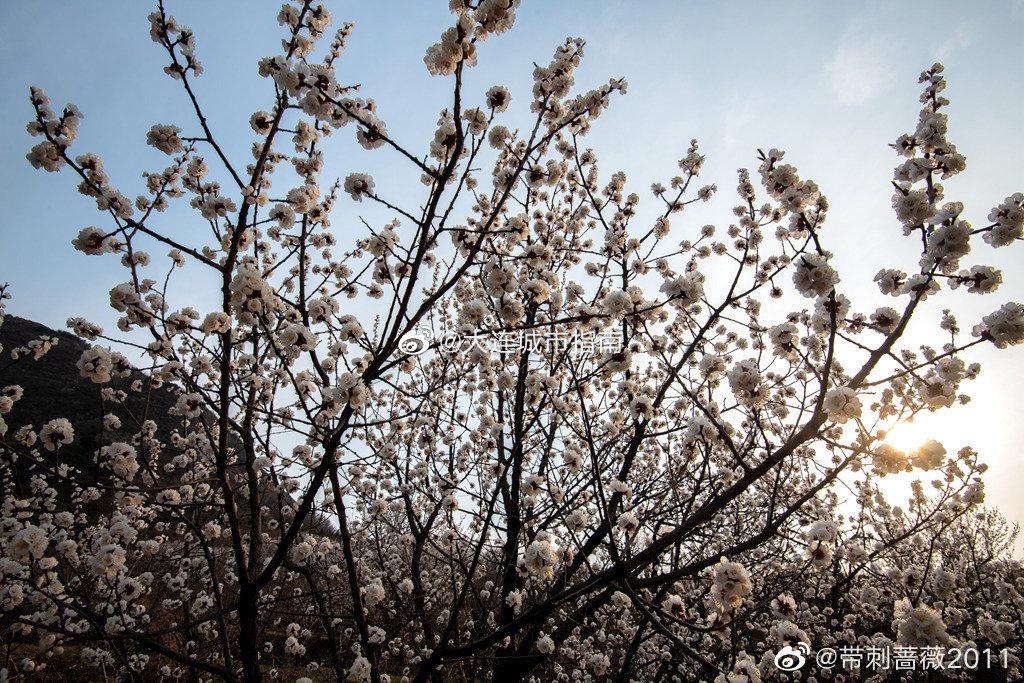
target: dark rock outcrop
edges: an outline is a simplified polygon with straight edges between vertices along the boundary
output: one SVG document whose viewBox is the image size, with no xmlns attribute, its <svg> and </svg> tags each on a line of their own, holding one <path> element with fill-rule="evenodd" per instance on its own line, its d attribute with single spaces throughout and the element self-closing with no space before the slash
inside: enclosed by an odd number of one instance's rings
<svg viewBox="0 0 1024 683">
<path fill-rule="evenodd" d="M 77 366 L 79 358 L 91 345 L 78 337 L 17 316 L 7 315 L 0 329 L 0 388 L 11 385 L 20 385 L 25 392 L 5 417 L 8 427 L 8 439 L 20 427 L 31 424 L 37 430 L 50 420 L 63 417 L 70 420 L 75 430 L 74 442 L 58 450 L 57 456 L 87 472 L 95 470 L 93 463 L 95 452 L 102 446 L 102 419 L 105 414 L 112 413 L 122 420 L 122 428 L 118 431 L 125 435 L 137 432 L 142 420 L 151 419 L 157 424 L 159 436 L 164 443 L 179 420 L 168 413 L 177 399 L 170 386 L 150 388 L 147 375 L 134 370 L 130 377 L 117 379 L 108 385 L 97 385 L 81 375 Z M 16 360 L 10 358 L 13 351 L 43 337 L 55 338 L 58 342 L 38 360 L 27 354 Z M 129 391 L 124 405 L 101 401 L 101 388 L 107 386 L 126 390 L 134 380 L 142 380 L 144 389 L 140 392 Z"/>
<path fill-rule="evenodd" d="M 148 374 L 134 369 L 128 377 L 115 379 L 109 384 L 99 385 L 82 376 L 77 365 L 82 353 L 93 345 L 65 331 L 54 330 L 39 323 L 7 314 L 0 326 L 0 390 L 9 385 L 20 385 L 25 393 L 4 418 L 8 426 L 6 438 L 0 440 L 0 452 L 11 447 L 14 433 L 23 426 L 32 425 L 37 432 L 51 419 L 67 418 L 74 427 L 74 441 L 52 453 L 39 449 L 50 460 L 49 465 L 66 464 L 76 468 L 76 483 L 87 486 L 100 483 L 109 476 L 96 463 L 96 454 L 101 447 L 113 441 L 132 441 L 144 421 L 151 420 L 157 425 L 156 438 L 162 444 L 160 453 L 151 453 L 139 448 L 140 467 L 157 475 L 162 484 L 174 485 L 180 470 L 163 467 L 178 453 L 170 444 L 172 433 L 181 426 L 181 418 L 170 413 L 177 400 L 177 389 L 169 383 L 153 388 Z M 271 518 L 278 518 L 282 505 L 294 506 L 294 499 L 272 487 L 259 492 L 259 508 Z M 57 343 L 38 360 L 28 354 L 12 361 L 12 352 L 44 337 L 56 339 Z M 228 438 L 237 458 L 228 468 L 234 474 L 243 475 L 244 451 L 238 438 L 232 433 Z M 15 488 L 24 493 L 33 470 L 15 461 Z M 311 530 L 330 534 L 332 525 L 322 516 L 314 514 L 308 521 Z M 100 400 L 103 387 L 126 391 L 127 397 L 123 403 Z M 245 523 L 249 509 L 245 487 L 241 486 L 236 493 L 241 520 Z M 121 421 L 121 428 L 104 431 L 102 421 L 105 414 L 115 414 Z M 100 499 L 92 512 L 105 512 L 107 501 Z M 142 391 L 130 391 L 129 386 L 141 380 Z M 215 418 L 207 413 L 207 424 L 215 423 Z M 259 479 L 265 485 L 270 484 L 270 476 Z"/>
</svg>

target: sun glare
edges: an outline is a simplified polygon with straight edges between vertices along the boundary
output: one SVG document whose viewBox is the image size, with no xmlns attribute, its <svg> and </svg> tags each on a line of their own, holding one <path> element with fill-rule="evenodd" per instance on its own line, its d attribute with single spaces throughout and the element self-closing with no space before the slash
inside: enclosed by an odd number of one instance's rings
<svg viewBox="0 0 1024 683">
<path fill-rule="evenodd" d="M 904 452 L 912 452 L 930 438 L 936 438 L 929 431 L 926 425 L 919 422 L 905 421 L 897 424 L 887 432 L 884 442 Z"/>
<path fill-rule="evenodd" d="M 930 439 L 935 439 L 951 450 L 959 447 L 968 442 L 965 432 L 970 430 L 965 422 L 956 415 L 952 415 L 948 412 L 939 411 L 935 413 L 924 412 L 917 415 L 914 420 L 906 420 L 898 423 L 885 435 L 884 442 L 907 453 L 912 452 Z"/>
</svg>

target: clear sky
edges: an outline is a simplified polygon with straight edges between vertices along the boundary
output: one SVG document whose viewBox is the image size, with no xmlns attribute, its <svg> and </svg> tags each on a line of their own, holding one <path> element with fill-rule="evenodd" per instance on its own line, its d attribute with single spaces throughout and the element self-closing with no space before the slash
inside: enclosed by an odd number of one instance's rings
<svg viewBox="0 0 1024 683">
<path fill-rule="evenodd" d="M 577 81 L 584 88 L 624 75 L 630 91 L 599 119 L 588 143 L 598 151 L 603 174 L 623 169 L 642 198 L 651 181 L 670 179 L 691 137 L 698 137 L 708 158 L 705 176 L 724 190 L 715 201 L 674 224 L 728 223 L 737 167 L 756 167 L 755 149 L 777 147 L 828 196 L 832 208 L 825 238 L 843 275 L 842 289 L 861 311 L 883 304 L 870 279 L 881 266 L 912 268 L 917 259 L 889 208 L 894 153 L 887 145 L 917 122 L 918 72 L 940 59 L 947 67 L 951 139 L 968 158 L 968 171 L 947 184 L 947 198 L 965 202 L 967 219 L 980 226 L 991 207 L 1024 186 L 1024 138 L 1021 134 L 1024 1 L 919 3 L 524 1 L 515 29 L 480 46 L 480 65 L 468 73 L 466 91 L 480 99 L 488 86 L 501 82 L 512 90 L 511 122 L 526 120 L 533 62 L 547 63 L 555 46 L 569 34 L 589 41 Z M 15 297 L 9 311 L 59 328 L 70 315 L 82 315 L 111 329 L 116 316 L 106 305 L 106 291 L 124 277 L 115 260 L 83 257 L 68 244 L 80 228 L 103 220 L 90 200 L 76 194 L 71 176 L 34 171 L 23 157 L 33 142 L 23 127 L 30 117 L 27 85 L 42 85 L 57 105 L 74 101 L 86 115 L 74 150 L 99 152 L 115 185 L 131 198 L 140 192 L 142 170 L 164 168 L 167 158 L 143 143 L 151 123 L 175 123 L 190 133 L 196 129 L 179 86 L 162 74 L 163 52 L 149 37 L 146 16 L 155 4 L 139 0 L 66 0 L 48 3 L 5 2 L 0 5 L 0 179 L 6 209 L 0 216 L 0 281 L 10 281 Z M 422 53 L 451 22 L 444 0 L 425 2 L 327 2 L 336 21 L 355 20 L 356 29 L 340 68 L 340 80 L 362 83 L 365 95 L 374 97 L 392 135 L 422 151 L 448 98 L 448 82 L 427 75 Z M 269 87 L 256 73 L 256 60 L 279 50 L 276 2 L 167 0 L 168 11 L 197 31 L 198 54 L 207 71 L 196 87 L 223 145 L 237 159 L 249 153 L 249 114 L 270 105 Z M 1024 521 L 1021 397 L 1024 349 L 983 349 L 975 356 L 986 368 L 970 389 L 974 403 L 936 416 L 928 425 L 951 449 L 970 442 L 991 466 L 987 498 L 1015 521 Z M 391 196 L 415 201 L 417 185 L 393 174 L 394 156 L 360 153 L 348 129 L 328 142 L 327 178 L 368 170 Z M 1024 300 L 1024 271 L 1021 249 L 979 250 L 967 262 L 1001 267 L 1005 285 L 992 296 L 950 297 L 965 329 L 1006 300 Z M 333 219 L 342 245 L 358 226 L 356 207 L 344 198 Z"/>
</svg>

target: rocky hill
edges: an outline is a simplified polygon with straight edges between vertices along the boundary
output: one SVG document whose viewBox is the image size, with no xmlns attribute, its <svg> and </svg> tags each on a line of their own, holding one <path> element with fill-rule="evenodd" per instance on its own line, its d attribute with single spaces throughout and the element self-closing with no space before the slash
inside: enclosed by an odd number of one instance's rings
<svg viewBox="0 0 1024 683">
<path fill-rule="evenodd" d="M 98 385 L 81 375 L 77 365 L 82 354 L 91 344 L 65 331 L 55 330 L 36 322 L 12 315 L 6 315 L 0 327 L 0 390 L 13 384 L 22 387 L 24 394 L 3 417 L 8 426 L 6 440 L 9 444 L 15 432 L 23 426 L 32 425 L 37 431 L 49 420 L 66 417 L 75 428 L 74 441 L 54 453 L 55 462 L 72 465 L 82 473 L 78 483 L 88 485 L 98 483 L 107 475 L 95 464 L 95 454 L 103 444 L 103 415 L 113 414 L 121 419 L 122 428 L 106 431 L 106 443 L 115 440 L 129 441 L 144 420 L 152 420 L 157 426 L 157 437 L 162 444 L 170 444 L 170 435 L 180 424 L 180 419 L 169 412 L 177 400 L 174 388 L 168 384 L 155 388 L 150 387 L 148 374 L 134 369 L 129 377 L 116 379 L 109 385 Z M 275 490 L 263 490 L 260 496 L 260 508 L 276 519 L 282 498 L 290 504 L 292 497 Z M 123 404 L 101 401 L 101 388 L 105 386 L 126 390 L 136 380 L 142 380 L 143 391 L 127 391 L 128 397 Z M 14 360 L 11 353 L 43 339 L 56 341 L 46 353 L 36 360 L 31 353 L 19 353 L 20 357 Z M 331 533 L 331 523 L 316 514 L 310 521 L 310 528 L 323 533 Z M 170 461 L 177 453 L 167 445 L 156 463 L 149 463 L 153 469 L 163 472 L 162 463 Z M 28 471 L 14 463 L 18 473 L 15 485 L 22 489 L 28 485 Z M 240 504 L 245 498 L 244 490 L 238 492 Z M 241 504 L 243 521 L 248 506 Z M 4 451 L 4 440 L 0 438 L 0 452 Z M 269 476 L 260 479 L 269 484 Z M 239 463 L 230 467 L 242 469 Z M 173 479 L 173 472 L 166 475 Z"/>
<path fill-rule="evenodd" d="M 126 432 L 137 431 L 136 421 L 152 419 L 157 423 L 159 436 L 169 436 L 174 422 L 167 413 L 177 400 L 172 390 L 166 387 L 130 393 L 124 406 L 100 401 L 101 386 L 81 376 L 77 366 L 78 360 L 90 344 L 69 333 L 49 328 L 39 323 L 8 314 L 0 328 L 0 387 L 19 384 L 25 392 L 5 417 L 11 435 L 21 427 L 30 424 L 38 429 L 49 420 L 64 417 L 71 421 L 75 429 L 75 442 L 59 451 L 60 456 L 69 458 L 89 473 L 94 454 L 101 444 L 103 414 L 112 413 L 121 418 Z M 12 352 L 44 338 L 57 340 L 48 352 L 37 359 L 30 353 L 12 360 Z M 146 381 L 146 374 L 136 371 L 129 378 L 115 380 L 114 387 L 125 388 L 136 379 Z"/>
</svg>

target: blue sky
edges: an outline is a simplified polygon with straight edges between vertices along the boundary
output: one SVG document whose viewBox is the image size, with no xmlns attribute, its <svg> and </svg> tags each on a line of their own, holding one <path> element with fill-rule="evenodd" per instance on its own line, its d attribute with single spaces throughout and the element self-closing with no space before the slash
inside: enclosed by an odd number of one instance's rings
<svg viewBox="0 0 1024 683">
<path fill-rule="evenodd" d="M 882 304 L 870 281 L 880 266 L 911 266 L 916 259 L 889 209 L 894 152 L 887 145 L 917 122 L 918 72 L 940 59 L 947 65 L 952 140 L 968 158 L 968 171 L 946 185 L 949 198 L 965 202 L 969 220 L 980 225 L 990 208 L 1010 193 L 1024 189 L 1024 140 L 1018 128 L 1024 101 L 1019 72 L 1024 63 L 1024 2 L 838 3 L 802 2 L 526 2 L 514 30 L 480 46 L 480 65 L 467 74 L 466 92 L 479 98 L 490 85 L 502 82 L 513 94 L 510 122 L 525 121 L 533 62 L 545 63 L 567 34 L 589 41 L 577 81 L 584 88 L 624 75 L 631 87 L 598 121 L 588 143 L 598 151 L 603 174 L 624 169 L 641 197 L 651 182 L 670 178 L 691 137 L 698 137 L 708 158 L 705 177 L 724 189 L 717 200 L 687 216 L 693 227 L 727 222 L 736 168 L 756 166 L 755 149 L 777 147 L 829 197 L 832 208 L 826 240 L 844 277 L 844 288 L 861 311 Z M 106 307 L 106 291 L 123 277 L 114 260 L 82 257 L 68 244 L 81 227 L 102 221 L 91 201 L 76 194 L 71 176 L 34 171 L 23 158 L 33 141 L 23 129 L 29 118 L 28 84 L 42 85 L 57 105 L 73 101 L 86 114 L 75 150 L 99 152 L 115 185 L 133 198 L 142 186 L 141 171 L 164 168 L 167 159 L 143 143 L 151 123 L 173 123 L 194 131 L 192 115 L 178 85 L 162 74 L 163 53 L 149 38 L 146 16 L 154 4 L 140 0 L 68 1 L 51 3 L 5 2 L 0 7 L 0 180 L 6 207 L 0 219 L 0 281 L 10 281 L 15 296 L 10 311 L 60 328 L 69 315 L 83 315 L 111 329 L 115 314 Z M 328 2 L 336 21 L 354 20 L 357 26 L 339 70 L 342 81 L 362 83 L 365 95 L 374 97 L 392 134 L 422 151 L 450 92 L 447 80 L 428 76 L 421 56 L 451 21 L 444 0 L 428 2 Z M 168 11 L 197 31 L 198 54 L 207 72 L 195 85 L 222 143 L 235 159 L 247 154 L 250 143 L 249 114 L 270 104 L 268 85 L 256 74 L 256 60 L 278 50 L 277 2 L 167 0 Z M 1013 482 L 1024 477 L 1018 418 L 1024 351 L 984 349 L 977 357 L 988 367 L 974 387 L 975 403 L 947 414 L 935 427 L 948 439 L 973 443 L 992 466 L 988 499 L 1020 522 L 1024 509 Z M 393 155 L 361 152 L 347 129 L 327 142 L 327 178 L 367 170 L 392 197 L 416 200 L 416 177 L 397 171 Z M 985 251 L 977 261 L 1002 268 L 1005 285 L 991 297 L 951 297 L 965 328 L 1006 300 L 1024 300 L 1024 270 L 1019 250 Z M 345 198 L 334 221 L 341 241 L 358 230 L 356 207 Z M 169 212 L 167 228 L 188 235 L 187 213 Z"/>
</svg>

